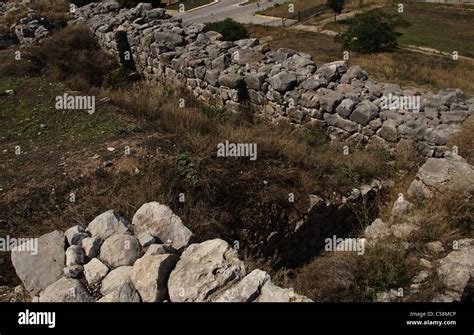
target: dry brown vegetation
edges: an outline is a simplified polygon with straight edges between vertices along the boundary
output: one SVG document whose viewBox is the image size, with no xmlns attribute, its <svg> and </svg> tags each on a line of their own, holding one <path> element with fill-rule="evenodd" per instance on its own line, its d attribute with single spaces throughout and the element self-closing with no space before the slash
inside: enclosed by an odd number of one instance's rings
<svg viewBox="0 0 474 335">
<path fill-rule="evenodd" d="M 90 60 L 95 59 L 98 73 L 114 68 L 91 40 L 90 34 L 78 27 L 66 29 L 31 50 L 32 55 L 15 62 L 12 50 L 2 52 L 0 87 L 16 89 L 16 95 L 1 100 L 3 134 L 0 140 L 0 150 L 7 150 L 1 164 L 0 184 L 3 189 L 1 208 L 2 220 L 1 233 L 19 236 L 37 236 L 55 229 L 65 229 L 75 224 L 87 225 L 95 216 L 113 207 L 130 219 L 144 202 L 158 201 L 169 205 L 201 240 L 218 237 L 231 241 L 240 240 L 242 254 L 262 262 L 275 251 L 262 251 L 259 246 L 274 230 L 284 235 L 304 216 L 308 207 L 308 195 L 315 193 L 328 198 L 338 198 L 353 187 L 376 178 L 390 178 L 396 169 L 385 152 L 360 150 L 344 156 L 341 146 L 328 144 L 325 133 L 320 129 L 271 124 L 258 118 L 230 113 L 219 107 L 206 107 L 192 100 L 188 94 L 165 85 L 121 82 L 119 86 L 93 80 L 98 74 L 79 70 L 90 66 Z M 68 111 L 67 115 L 54 109 L 54 97 L 61 94 L 83 80 L 82 93 L 111 98 L 111 103 L 99 102 L 96 113 L 89 115 L 83 111 Z M 257 143 L 258 159 L 216 157 L 216 144 L 224 141 Z M 8 270 L 0 284 L 11 284 L 17 282 L 7 256 L 2 258 Z M 19 144 L 24 154 L 15 156 L 12 149 Z M 124 157 L 122 149 L 131 146 L 132 154 Z M 295 203 L 288 202 L 288 193 L 295 193 Z M 72 191 L 78 200 L 73 204 L 68 200 Z M 186 108 L 179 108 L 180 98 L 186 99 Z M 67 57 L 73 50 L 81 56 L 75 58 Z M 178 201 L 181 193 L 185 195 L 185 203 Z M 114 160 L 111 166 L 102 165 L 107 160 Z M 38 59 L 43 60 L 40 67 L 34 67 Z M 115 70 L 105 78 L 118 76 Z M 113 152 L 107 152 L 106 147 L 118 148 Z M 66 81 L 51 80 L 52 75 Z M 79 44 L 72 47 L 72 40 Z M 100 159 L 92 158 L 99 153 Z"/>
<path fill-rule="evenodd" d="M 464 122 L 462 127 L 460 131 L 449 141 L 448 146 L 451 147 L 455 145 L 457 146 L 459 151 L 459 155 L 460 155 L 464 158 L 472 165 L 474 164 L 474 114 L 471 114 L 469 118 Z"/>
<path fill-rule="evenodd" d="M 371 78 L 381 81 L 400 84 L 407 88 L 413 87 L 425 91 L 436 91 L 442 88 L 451 87 L 461 88 L 468 96 L 474 95 L 474 61 L 460 59 L 456 61 L 446 57 L 428 55 L 402 50 L 391 53 L 381 53 L 365 55 L 355 53 L 351 53 L 349 64 L 360 66 L 368 72 Z M 311 54 L 318 64 L 341 60 L 343 55 L 340 44 L 334 42 L 333 37 L 323 34 L 276 27 L 266 27 L 248 26 L 251 37 L 272 37 L 267 43 L 274 49 L 285 47 Z"/>
<path fill-rule="evenodd" d="M 25 17 L 28 11 L 28 7 L 37 10 L 41 17 L 43 17 L 49 21 L 49 22 L 54 23 L 58 26 L 65 26 L 68 17 L 69 7 L 69 2 L 64 0 L 37 0 L 26 6 L 22 5 L 18 10 L 10 12 L 6 15 L 0 17 L 0 29 L 4 30 L 0 32 L 1 33 L 8 33 L 10 25 L 18 23 L 21 18 Z"/>
</svg>

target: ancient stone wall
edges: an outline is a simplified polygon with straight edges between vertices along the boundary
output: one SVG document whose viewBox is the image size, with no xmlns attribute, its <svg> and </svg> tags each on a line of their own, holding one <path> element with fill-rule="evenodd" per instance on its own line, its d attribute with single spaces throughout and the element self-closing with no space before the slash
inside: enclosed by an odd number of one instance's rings
<svg viewBox="0 0 474 335">
<path fill-rule="evenodd" d="M 143 3 L 129 10 L 120 8 L 115 4 L 92 3 L 76 10 L 72 24 L 85 23 L 90 27 L 103 48 L 129 66 L 136 66 L 146 79 L 163 81 L 184 87 L 200 100 L 212 105 L 225 106 L 232 111 L 257 113 L 273 121 L 286 120 L 297 124 L 325 126 L 332 139 L 345 141 L 350 147 L 365 144 L 393 147 L 402 140 L 413 141 L 417 149 L 427 156 L 443 157 L 447 140 L 474 109 L 474 99 L 467 100 L 463 92 L 457 89 L 443 89 L 437 95 L 423 94 L 414 90 L 404 90 L 393 84 L 382 84 L 368 78 L 368 74 L 358 66 L 348 67 L 343 60 L 317 66 L 310 55 L 283 48 L 273 51 L 265 44 L 261 45 L 258 39 L 244 39 L 233 42 L 223 41 L 219 32 L 207 31 L 204 24 L 184 23 L 167 15 L 163 9 L 152 9 L 151 5 Z M 412 107 L 419 103 L 417 108 L 410 108 L 409 101 L 413 102 Z"/>
</svg>

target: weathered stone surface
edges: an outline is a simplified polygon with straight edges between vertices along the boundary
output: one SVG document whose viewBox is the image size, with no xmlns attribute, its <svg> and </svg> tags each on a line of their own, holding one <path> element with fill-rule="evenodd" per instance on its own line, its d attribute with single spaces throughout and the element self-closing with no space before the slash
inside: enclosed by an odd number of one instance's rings
<svg viewBox="0 0 474 335">
<path fill-rule="evenodd" d="M 80 276 L 83 272 L 84 271 L 84 267 L 81 265 L 73 265 L 71 266 L 65 267 L 63 270 L 65 277 L 70 278 L 76 278 Z"/>
<path fill-rule="evenodd" d="M 335 81 L 338 76 L 342 73 L 346 72 L 347 70 L 346 65 L 344 61 L 337 61 L 333 62 L 321 65 L 316 72 L 316 74 L 319 74 L 325 77 L 328 82 L 333 81 Z"/>
<path fill-rule="evenodd" d="M 322 87 L 326 87 L 328 84 L 328 82 L 325 77 L 324 77 L 320 75 L 314 75 L 312 76 L 302 83 L 302 87 L 307 90 L 316 90 Z"/>
<path fill-rule="evenodd" d="M 440 117 L 441 122 L 447 124 L 459 124 L 466 120 L 469 115 L 468 111 L 458 110 L 457 111 L 441 112 Z"/>
<path fill-rule="evenodd" d="M 223 54 L 212 61 L 212 69 L 216 70 L 221 71 L 225 70 L 229 66 L 231 62 L 230 57 L 228 54 Z"/>
<path fill-rule="evenodd" d="M 145 256 L 136 261 L 131 272 L 131 279 L 134 286 L 136 288 L 144 302 L 161 302 L 168 298 L 168 291 L 167 282 L 171 272 L 179 258 L 178 256 L 170 254 Z"/>
<path fill-rule="evenodd" d="M 165 254 L 172 254 L 176 255 L 178 254 L 177 250 L 173 248 L 169 245 L 163 244 L 153 244 L 148 247 L 148 248 L 145 254 L 145 256 L 149 256 Z"/>
<path fill-rule="evenodd" d="M 350 120 L 351 120 L 360 124 L 365 125 L 366 125 L 377 116 L 378 112 L 378 107 L 371 102 L 366 100 L 363 101 L 357 105 L 356 109 L 351 113 Z"/>
<path fill-rule="evenodd" d="M 90 259 L 94 258 L 99 252 L 101 246 L 103 242 L 102 238 L 95 236 L 97 237 L 89 237 L 85 238 L 81 241 L 81 245 L 84 251 L 86 256 Z"/>
<path fill-rule="evenodd" d="M 85 238 L 89 237 L 88 235 L 83 228 L 78 225 L 72 227 L 65 231 L 65 235 L 69 245 L 80 245 L 82 240 Z"/>
<path fill-rule="evenodd" d="M 145 231 L 158 238 L 161 242 L 171 244 L 172 247 L 178 250 L 184 248 L 192 241 L 193 235 L 191 231 L 186 227 L 184 225 L 179 217 L 174 214 L 168 206 L 162 205 L 157 202 L 150 202 L 141 206 L 134 216 L 132 222 L 137 233 L 140 234 Z"/>
<path fill-rule="evenodd" d="M 126 302 L 130 303 L 131 302 L 136 303 L 141 302 L 140 297 L 137 291 L 130 285 L 125 285 L 121 287 L 119 291 L 114 291 L 104 296 L 96 302 Z"/>
<path fill-rule="evenodd" d="M 311 300 L 303 296 L 297 294 L 291 289 L 285 289 L 277 286 L 270 281 L 267 281 L 262 287 L 260 296 L 255 300 L 258 302 L 311 302 Z"/>
<path fill-rule="evenodd" d="M 119 214 L 113 210 L 109 210 L 96 217 L 89 225 L 86 230 L 91 233 L 92 237 L 99 237 L 104 240 L 114 234 L 129 234 L 131 231 L 131 227 L 127 220 L 126 220 Z"/>
<path fill-rule="evenodd" d="M 134 289 L 131 279 L 131 274 L 133 267 L 131 266 L 123 266 L 115 269 L 109 272 L 107 276 L 102 280 L 101 290 L 100 291 L 102 295 L 106 295 L 111 293 L 115 291 L 119 292 L 124 286 L 131 285 Z"/>
<path fill-rule="evenodd" d="M 379 129 L 378 134 L 381 137 L 390 142 L 397 142 L 398 138 L 398 135 L 396 126 L 396 122 L 393 120 L 388 120 L 383 123 L 381 128 Z"/>
<path fill-rule="evenodd" d="M 459 102 L 464 102 L 465 100 L 465 94 L 461 90 L 452 88 L 447 88 L 445 89 L 441 89 L 435 97 L 440 99 L 442 104 L 446 105 L 446 106 Z"/>
<path fill-rule="evenodd" d="M 94 302 L 95 300 L 87 291 L 83 286 L 77 279 L 61 278 L 46 288 L 41 294 L 39 300 L 41 302 Z"/>
<path fill-rule="evenodd" d="M 85 265 L 84 266 L 84 274 L 87 281 L 89 285 L 94 285 L 102 280 L 106 276 L 109 271 L 109 268 L 98 259 L 97 258 L 93 258 L 90 262 Z"/>
<path fill-rule="evenodd" d="M 244 81 L 243 77 L 234 73 L 229 73 L 227 74 L 221 74 L 219 77 L 219 81 L 221 85 L 221 86 L 225 86 L 229 88 L 237 88 L 241 87 Z"/>
<path fill-rule="evenodd" d="M 456 242 L 458 249 L 450 252 L 447 256 L 439 261 L 440 266 L 437 270 L 439 276 L 445 285 L 448 291 L 452 291 L 452 300 L 458 301 L 462 298 L 462 294 L 468 283 L 474 275 L 474 239 L 463 239 Z"/>
<path fill-rule="evenodd" d="M 333 113 L 336 109 L 337 105 L 342 101 L 344 96 L 339 92 L 333 91 L 322 96 L 320 100 L 320 107 L 322 111 L 325 111 L 329 113 Z"/>
<path fill-rule="evenodd" d="M 377 218 L 371 225 L 367 226 L 364 232 L 364 236 L 368 239 L 375 239 L 384 237 L 390 234 L 390 227 L 379 218 Z"/>
<path fill-rule="evenodd" d="M 24 284 L 26 290 L 31 294 L 37 294 L 56 281 L 63 273 L 63 269 L 65 266 L 65 246 L 66 240 L 64 234 L 59 231 L 54 231 L 38 238 L 37 242 L 38 254 L 33 254 L 29 251 L 12 251 L 11 259 L 16 272 L 18 276 Z M 34 249 L 34 243 L 30 239 L 28 246 L 22 245 L 18 250 L 30 250 Z"/>
<path fill-rule="evenodd" d="M 71 245 L 66 251 L 66 266 L 81 265 L 85 263 L 85 259 L 86 257 L 84 251 L 81 247 L 76 245 Z"/>
<path fill-rule="evenodd" d="M 144 248 L 150 245 L 155 242 L 155 238 L 147 231 L 145 231 L 138 236 L 138 239 L 142 247 L 144 247 Z"/>
<path fill-rule="evenodd" d="M 360 127 L 361 126 L 356 123 L 351 121 L 343 118 L 336 114 L 325 113 L 323 116 L 324 120 L 325 120 L 329 123 L 328 124 L 342 129 L 348 132 L 352 133 L 358 131 Z"/>
<path fill-rule="evenodd" d="M 444 251 L 444 248 L 442 242 L 438 241 L 434 241 L 426 244 L 427 249 L 432 252 L 435 253 L 440 253 Z"/>
<path fill-rule="evenodd" d="M 136 260 L 140 257 L 141 253 L 141 248 L 140 244 L 138 240 L 135 236 L 129 235 L 116 234 L 108 238 L 102 245 L 100 251 L 100 259 L 108 264 L 111 268 L 115 268 L 123 266 L 129 266 L 133 265 Z"/>
<path fill-rule="evenodd" d="M 303 93 L 300 98 L 300 105 L 301 105 L 308 108 L 319 108 L 320 102 L 320 95 L 313 91 L 309 91 Z"/>
<path fill-rule="evenodd" d="M 395 224 L 391 226 L 391 230 L 392 230 L 394 236 L 404 240 L 408 239 L 413 232 L 418 231 L 420 227 L 410 222 L 404 222 L 406 223 Z"/>
<path fill-rule="evenodd" d="M 257 298 L 260 293 L 262 287 L 266 282 L 270 280 L 270 276 L 265 272 L 261 270 L 257 269 L 250 273 L 237 283 L 217 296 L 213 301 L 220 302 L 251 302 Z"/>
<path fill-rule="evenodd" d="M 258 91 L 261 89 L 263 83 L 264 83 L 266 76 L 266 74 L 262 72 L 257 72 L 259 73 L 249 73 L 245 74 L 245 82 L 247 86 L 247 88 L 252 89 Z"/>
<path fill-rule="evenodd" d="M 155 41 L 161 41 L 165 42 L 165 44 L 173 46 L 178 46 L 183 44 L 184 40 L 182 36 L 171 32 L 156 32 L 155 31 L 154 36 Z"/>
<path fill-rule="evenodd" d="M 349 117 L 355 106 L 355 104 L 353 100 L 351 99 L 343 99 L 339 105 L 336 109 L 336 112 L 340 115 L 344 117 Z"/>
<path fill-rule="evenodd" d="M 270 84 L 276 91 L 281 92 L 287 91 L 292 89 L 296 84 L 297 78 L 296 73 L 293 72 L 283 71 L 267 79 Z"/>
<path fill-rule="evenodd" d="M 422 167 L 418 170 L 417 179 L 418 180 L 429 189 L 431 189 L 435 191 L 444 192 L 451 190 L 455 190 L 458 192 L 468 192 L 474 188 L 474 168 L 458 156 L 457 157 L 439 158 L 429 158 Z M 420 193 L 415 190 L 419 190 L 420 185 L 413 185 L 414 181 L 410 187 L 412 189 L 412 193 Z"/>
<path fill-rule="evenodd" d="M 264 94 L 252 89 L 249 89 L 248 92 L 249 98 L 252 103 L 259 105 L 264 105 L 267 101 L 264 95 Z"/>
<path fill-rule="evenodd" d="M 353 79 L 363 80 L 367 80 L 368 77 L 367 72 L 363 71 L 359 66 L 351 66 L 347 71 L 341 78 L 340 82 L 343 83 L 351 83 Z"/>
<path fill-rule="evenodd" d="M 240 279 L 245 273 L 244 263 L 238 259 L 236 250 L 232 249 L 225 241 L 218 239 L 214 239 L 198 244 L 193 244 L 184 251 L 170 276 L 168 283 L 168 287 L 170 299 L 174 302 L 193 301 L 209 301 L 212 294 L 232 281 Z"/>
</svg>

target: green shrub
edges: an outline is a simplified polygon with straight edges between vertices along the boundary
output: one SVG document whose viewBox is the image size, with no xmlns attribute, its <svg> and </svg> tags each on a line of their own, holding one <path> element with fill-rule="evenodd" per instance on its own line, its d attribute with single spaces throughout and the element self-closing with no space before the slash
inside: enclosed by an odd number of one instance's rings
<svg viewBox="0 0 474 335">
<path fill-rule="evenodd" d="M 229 41 L 236 41 L 236 40 L 248 38 L 248 33 L 244 25 L 229 18 L 225 19 L 226 20 L 210 23 L 206 23 L 206 26 L 209 30 L 218 32 L 222 34 L 224 40 Z"/>
<path fill-rule="evenodd" d="M 174 160 L 180 172 L 180 175 L 184 178 L 185 182 L 192 186 L 195 186 L 200 182 L 198 170 L 199 163 L 196 159 L 192 158 L 190 152 L 185 152 L 174 156 Z"/>
<path fill-rule="evenodd" d="M 408 27 L 410 23 L 394 15 L 386 14 L 379 11 L 371 11 L 359 16 L 354 19 L 346 32 L 340 33 L 336 36 L 335 41 L 343 43 L 343 48 L 363 53 L 371 53 L 383 51 L 392 51 L 399 46 L 397 40 L 402 34 L 396 31 L 397 28 Z"/>
<path fill-rule="evenodd" d="M 201 108 L 200 111 L 210 119 L 219 118 L 223 117 L 227 112 L 227 111 L 226 107 L 217 107 L 209 106 L 205 106 Z"/>
</svg>

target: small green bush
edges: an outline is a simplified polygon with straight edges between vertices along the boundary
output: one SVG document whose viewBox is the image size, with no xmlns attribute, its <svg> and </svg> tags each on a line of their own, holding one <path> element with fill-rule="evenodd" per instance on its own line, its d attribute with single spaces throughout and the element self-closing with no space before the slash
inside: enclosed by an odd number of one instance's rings
<svg viewBox="0 0 474 335">
<path fill-rule="evenodd" d="M 218 32 L 222 34 L 224 40 L 229 41 L 236 41 L 236 40 L 248 38 L 248 33 L 244 25 L 229 18 L 225 19 L 226 20 L 210 23 L 206 23 L 206 26 L 209 30 Z"/>
</svg>

